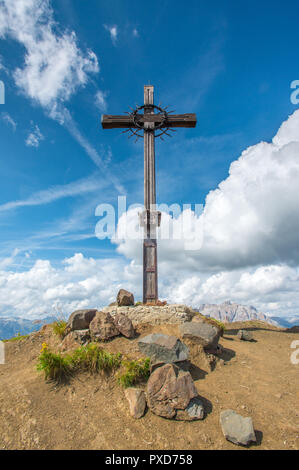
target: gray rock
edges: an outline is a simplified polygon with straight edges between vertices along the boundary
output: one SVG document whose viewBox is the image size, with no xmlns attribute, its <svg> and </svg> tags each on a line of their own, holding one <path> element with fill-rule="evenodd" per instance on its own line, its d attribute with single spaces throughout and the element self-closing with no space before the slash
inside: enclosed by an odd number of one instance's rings
<svg viewBox="0 0 299 470">
<path fill-rule="evenodd" d="M 164 361 L 160 361 L 155 358 L 155 356 L 152 356 L 150 364 L 150 373 L 152 373 L 158 368 L 164 366 L 166 362 Z M 179 361 L 173 362 L 178 368 L 184 371 L 189 371 L 191 366 L 191 364 L 190 360 L 185 360 L 183 361 Z"/>
<path fill-rule="evenodd" d="M 224 436 L 226 437 L 226 439 L 234 443 L 246 446 L 251 442 L 256 442 L 256 438 L 253 426 L 252 420 L 249 416 L 245 418 L 238 414 L 232 410 L 224 410 L 220 415 L 220 422 Z"/>
<path fill-rule="evenodd" d="M 220 336 L 220 329 L 217 327 L 208 323 L 203 322 L 187 322 L 180 325 L 180 332 L 183 339 L 188 339 L 194 342 L 203 346 L 207 349 L 213 349 L 217 348 L 218 343 Z"/>
<path fill-rule="evenodd" d="M 147 356 L 151 357 L 154 364 L 161 363 L 175 363 L 184 361 L 188 360 L 189 350 L 186 345 L 174 336 L 170 336 L 162 334 L 151 334 L 143 338 L 138 341 L 138 345 L 141 352 Z"/>
<path fill-rule="evenodd" d="M 135 302 L 134 299 L 134 295 L 128 291 L 121 289 L 118 293 L 117 298 L 117 302 L 118 306 L 134 306 Z"/>
<path fill-rule="evenodd" d="M 176 420 L 192 421 L 196 420 L 200 420 L 204 419 L 205 413 L 204 406 L 200 399 L 198 397 L 194 397 L 196 398 L 191 399 L 186 409 L 184 410 L 178 410 L 176 416 Z"/>
<path fill-rule="evenodd" d="M 253 341 L 253 336 L 250 331 L 244 330 L 239 330 L 237 334 L 237 336 L 240 340 L 247 341 Z"/>
<path fill-rule="evenodd" d="M 146 407 L 146 400 L 144 391 L 136 388 L 127 388 L 125 391 L 125 395 L 129 403 L 129 408 L 131 416 L 137 419 L 141 418 L 144 415 Z"/>
<path fill-rule="evenodd" d="M 87 309 L 85 310 L 79 310 L 75 311 L 70 315 L 66 329 L 69 331 L 80 330 L 88 329 L 91 322 L 95 316 L 95 315 L 97 311 L 96 309 Z"/>
</svg>

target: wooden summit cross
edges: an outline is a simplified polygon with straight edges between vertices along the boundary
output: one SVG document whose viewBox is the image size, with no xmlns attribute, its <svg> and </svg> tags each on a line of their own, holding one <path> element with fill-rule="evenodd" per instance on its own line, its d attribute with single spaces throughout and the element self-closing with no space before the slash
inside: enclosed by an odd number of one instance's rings
<svg viewBox="0 0 299 470">
<path fill-rule="evenodd" d="M 144 204 L 145 210 L 140 216 L 140 222 L 144 229 L 143 264 L 143 303 L 157 303 L 158 299 L 157 247 L 156 232 L 157 227 L 160 225 L 161 213 L 156 211 L 156 187 L 155 164 L 155 138 L 159 137 L 163 140 L 164 135 L 170 136 L 169 131 L 175 132 L 174 127 L 183 127 L 194 128 L 196 125 L 196 114 L 172 114 L 173 112 L 154 105 L 154 86 L 148 85 L 144 87 L 144 105 L 136 108 L 126 115 L 102 115 L 102 125 L 103 129 L 125 128 L 125 132 L 131 132 L 131 136 L 138 138 L 144 138 Z"/>
</svg>

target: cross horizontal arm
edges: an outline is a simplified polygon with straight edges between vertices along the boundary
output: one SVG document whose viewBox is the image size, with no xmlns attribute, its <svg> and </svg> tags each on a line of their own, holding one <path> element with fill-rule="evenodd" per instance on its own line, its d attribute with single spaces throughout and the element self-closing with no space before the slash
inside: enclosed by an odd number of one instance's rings
<svg viewBox="0 0 299 470">
<path fill-rule="evenodd" d="M 135 128 L 137 127 L 134 123 L 132 116 L 128 115 L 102 115 L 102 129 L 127 128 Z M 167 121 L 165 122 L 165 126 L 170 128 L 175 127 L 181 127 L 192 128 L 196 127 L 197 119 L 195 114 L 184 114 L 174 115 L 172 114 L 167 116 Z M 150 122 L 154 122 L 158 123 L 162 122 L 165 118 L 163 114 L 138 114 L 136 117 L 139 123 Z"/>
</svg>

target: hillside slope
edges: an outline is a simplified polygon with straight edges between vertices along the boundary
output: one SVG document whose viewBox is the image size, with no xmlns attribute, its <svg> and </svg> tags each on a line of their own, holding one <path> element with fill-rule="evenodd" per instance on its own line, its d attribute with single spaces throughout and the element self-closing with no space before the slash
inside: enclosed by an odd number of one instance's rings
<svg viewBox="0 0 299 470">
<path fill-rule="evenodd" d="M 0 448 L 5 449 L 189 449 L 241 449 L 223 438 L 219 422 L 219 413 L 225 409 L 231 408 L 243 415 L 252 417 L 259 443 L 250 449 L 298 449 L 299 385 L 298 366 L 290 363 L 291 342 L 299 339 L 299 334 L 286 331 L 259 322 L 231 324 L 220 342 L 225 350 L 214 371 L 210 372 L 204 357 L 190 351 L 193 364 L 191 372 L 200 395 L 203 399 L 208 414 L 203 421 L 185 422 L 167 420 L 154 415 L 149 411 L 138 421 L 130 417 L 124 393 L 113 376 L 81 374 L 72 378 L 69 383 L 60 386 L 45 382 L 42 374 L 36 371 L 36 362 L 42 345 L 45 341 L 53 349 L 57 348 L 59 341 L 49 326 L 21 341 L 6 343 L 6 364 L 0 367 Z M 104 345 L 107 350 L 121 352 L 129 357 L 140 357 L 136 339 L 130 340 L 119 337 Z M 138 329 L 141 336 L 155 331 L 179 336 L 177 325 L 144 325 Z M 236 333 L 240 327 L 252 329 L 256 342 L 242 342 L 237 339 Z"/>
</svg>

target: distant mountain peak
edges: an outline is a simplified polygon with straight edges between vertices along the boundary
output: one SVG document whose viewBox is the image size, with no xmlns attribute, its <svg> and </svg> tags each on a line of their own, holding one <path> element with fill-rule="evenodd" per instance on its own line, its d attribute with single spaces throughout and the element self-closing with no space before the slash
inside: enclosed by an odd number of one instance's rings
<svg viewBox="0 0 299 470">
<path fill-rule="evenodd" d="M 279 324 L 263 313 L 257 311 L 257 309 L 253 306 L 247 306 L 236 303 L 229 300 L 219 304 L 204 304 L 199 307 L 199 311 L 204 315 L 212 317 L 220 321 L 229 323 L 234 322 L 241 321 L 247 321 L 256 320 L 266 322 L 276 326 Z"/>
</svg>

